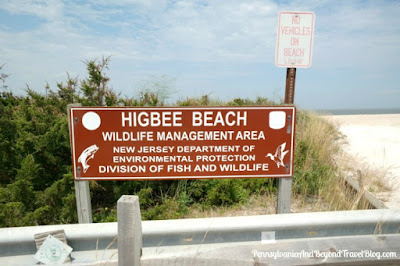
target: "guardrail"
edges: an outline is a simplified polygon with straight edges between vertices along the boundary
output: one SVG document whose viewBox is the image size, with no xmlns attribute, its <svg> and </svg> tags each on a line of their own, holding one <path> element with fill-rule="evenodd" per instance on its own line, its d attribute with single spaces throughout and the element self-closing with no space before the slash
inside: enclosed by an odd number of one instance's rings
<svg viewBox="0 0 400 266">
<path fill-rule="evenodd" d="M 270 240 L 305 239 L 338 236 L 350 236 L 390 234 L 400 234 L 400 210 L 386 209 L 378 209 L 376 210 L 346 211 L 330 212 L 285 214 L 254 216 L 209 218 L 151 221 L 142 221 L 143 243 L 143 248 L 166 246 L 176 246 L 205 244 L 254 243 L 261 243 L 262 237 L 266 236 Z M 34 241 L 34 235 L 42 232 L 64 229 L 68 243 L 74 250 L 75 262 L 82 261 L 77 252 L 90 251 L 115 250 L 117 246 L 118 227 L 117 223 L 104 223 L 100 224 L 80 224 L 11 228 L 0 228 L 0 262 L 2 261 L 2 257 L 32 255 L 36 253 L 36 249 Z"/>
</svg>

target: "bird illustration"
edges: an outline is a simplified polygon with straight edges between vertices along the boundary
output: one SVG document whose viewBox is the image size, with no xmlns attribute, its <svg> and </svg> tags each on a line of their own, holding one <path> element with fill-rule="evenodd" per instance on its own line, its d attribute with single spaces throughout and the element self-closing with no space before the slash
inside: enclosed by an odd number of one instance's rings
<svg viewBox="0 0 400 266">
<path fill-rule="evenodd" d="M 277 147 L 275 154 L 273 155 L 270 153 L 268 153 L 266 157 L 270 157 L 272 161 L 273 160 L 276 163 L 278 168 L 280 168 L 280 166 L 285 166 L 283 162 L 283 160 L 285 156 L 289 151 L 284 151 L 286 146 L 286 142 Z"/>
<path fill-rule="evenodd" d="M 78 162 L 82 163 L 83 169 L 85 174 L 86 172 L 90 166 L 87 162 L 91 159 L 95 158 L 94 157 L 94 155 L 99 149 L 100 148 L 96 145 L 92 145 L 84 150 L 78 159 Z"/>
</svg>

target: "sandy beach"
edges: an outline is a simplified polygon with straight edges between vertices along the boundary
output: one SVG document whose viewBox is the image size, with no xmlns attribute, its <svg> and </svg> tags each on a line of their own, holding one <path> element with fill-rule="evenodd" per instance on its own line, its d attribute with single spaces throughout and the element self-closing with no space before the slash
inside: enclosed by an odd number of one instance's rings
<svg viewBox="0 0 400 266">
<path fill-rule="evenodd" d="M 400 114 L 384 114 L 380 115 L 351 115 L 329 116 L 327 118 L 338 125 L 340 131 L 345 137 L 344 151 L 351 155 L 355 160 L 356 168 L 364 167 L 363 171 L 373 170 L 379 173 L 375 178 L 379 178 L 381 182 L 389 187 L 393 191 L 384 193 L 376 192 L 376 196 L 389 208 L 400 208 Z"/>
</svg>

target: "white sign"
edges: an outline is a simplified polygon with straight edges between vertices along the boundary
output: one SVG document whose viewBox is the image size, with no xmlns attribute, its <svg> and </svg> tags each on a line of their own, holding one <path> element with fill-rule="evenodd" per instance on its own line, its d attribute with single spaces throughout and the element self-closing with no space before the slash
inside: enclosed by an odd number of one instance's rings
<svg viewBox="0 0 400 266">
<path fill-rule="evenodd" d="M 315 15 L 313 12 L 292 12 L 284 11 L 286 12 L 279 12 L 277 35 L 276 55 L 275 62 L 277 67 L 298 68 L 306 68 L 311 67 L 312 51 L 314 35 Z"/>
</svg>

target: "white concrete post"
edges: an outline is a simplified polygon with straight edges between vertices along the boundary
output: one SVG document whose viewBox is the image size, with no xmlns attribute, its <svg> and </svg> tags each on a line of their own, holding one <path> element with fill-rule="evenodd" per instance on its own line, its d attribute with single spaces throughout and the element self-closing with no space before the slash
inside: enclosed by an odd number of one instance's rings
<svg viewBox="0 0 400 266">
<path fill-rule="evenodd" d="M 139 198 L 136 196 L 132 196 L 124 195 L 117 202 L 118 235 L 118 265 L 123 266 L 127 265 L 138 266 L 140 265 L 140 260 L 142 253 L 142 229 L 140 208 L 139 203 Z"/>
</svg>

